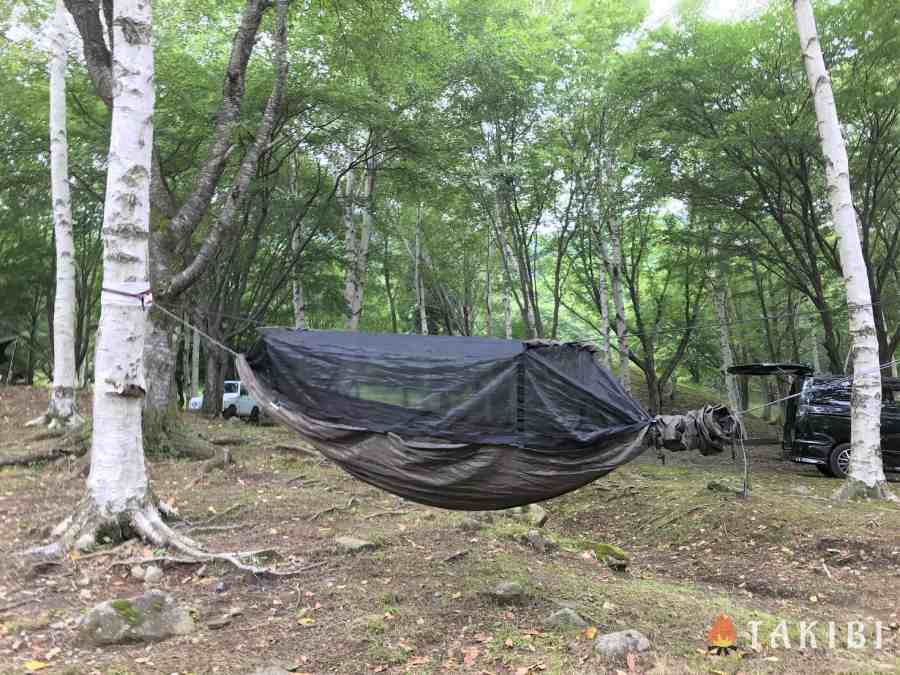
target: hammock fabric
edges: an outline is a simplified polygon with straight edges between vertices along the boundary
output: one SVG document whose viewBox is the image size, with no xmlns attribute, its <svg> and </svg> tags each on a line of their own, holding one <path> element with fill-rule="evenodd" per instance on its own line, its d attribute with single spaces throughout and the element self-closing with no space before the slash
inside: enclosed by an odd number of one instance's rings
<svg viewBox="0 0 900 675">
<path fill-rule="evenodd" d="M 593 350 L 582 345 L 534 341 L 526 342 L 472 337 L 389 335 L 265 328 L 250 354 L 237 358 L 239 376 L 264 412 L 300 434 L 329 459 L 358 478 L 387 491 L 423 504 L 458 510 L 502 509 L 548 499 L 581 487 L 635 458 L 645 449 L 645 437 L 655 421 L 594 358 Z"/>
</svg>

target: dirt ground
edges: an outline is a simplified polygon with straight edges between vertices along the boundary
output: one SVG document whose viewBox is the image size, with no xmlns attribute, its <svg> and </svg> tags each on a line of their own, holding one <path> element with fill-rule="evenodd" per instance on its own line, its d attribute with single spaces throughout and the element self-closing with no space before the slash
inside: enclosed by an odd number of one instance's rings
<svg viewBox="0 0 900 675">
<path fill-rule="evenodd" d="M 177 506 L 187 523 L 210 522 L 221 529 L 194 532 L 213 550 L 277 549 L 279 567 L 299 566 L 307 570 L 295 578 L 273 580 L 244 576 L 225 566 L 166 565 L 160 587 L 196 612 L 197 632 L 156 644 L 90 649 L 77 643 L 77 622 L 85 610 L 103 600 L 133 596 L 145 589 L 121 562 L 161 553 L 139 544 L 101 550 L 39 575 L 27 576 L 9 562 L 17 552 L 45 541 L 49 528 L 74 508 L 84 485 L 61 464 L 4 469 L 0 476 L 0 663 L 0 673 L 22 673 L 46 663 L 45 673 L 245 673 L 270 663 L 297 673 L 754 673 L 899 672 L 900 664 L 900 507 L 888 504 L 836 504 L 828 498 L 838 485 L 813 469 L 782 462 L 776 446 L 753 447 L 753 493 L 749 499 L 709 488 L 711 481 L 739 481 L 739 471 L 729 452 L 714 458 L 671 454 L 663 465 L 653 451 L 592 485 L 544 504 L 550 518 L 540 532 L 557 545 L 541 552 L 526 541 L 530 526 L 513 513 L 464 514 L 423 507 L 373 489 L 316 458 L 283 447 L 300 445 L 295 435 L 277 427 L 184 418 L 197 432 L 229 443 L 239 464 L 202 476 L 197 464 L 164 456 L 149 457 L 154 491 Z M 46 403 L 46 391 L 22 387 L 0 388 L 0 444 L 26 437 L 21 421 L 35 417 Z M 630 662 L 605 661 L 593 654 L 591 636 L 631 628 L 644 632 L 653 648 Z M 717 615 L 725 612 L 737 626 L 739 649 L 727 655 L 708 655 L 706 632 Z M 568 631 L 547 627 L 544 618 L 566 605 L 590 621 L 590 629 Z M 595 543 L 617 544 L 631 557 L 626 571 L 614 571 L 593 553 Z M 527 595 L 513 604 L 502 604 L 484 592 L 504 581 L 521 583 Z M 339 535 L 359 536 L 377 545 L 373 551 L 347 555 L 334 542 Z M 816 622 L 817 648 L 799 649 L 800 621 Z M 861 650 L 847 647 L 847 623 L 860 621 L 867 644 Z M 827 622 L 836 621 L 835 648 L 827 646 Z M 230 621 L 214 629 L 209 623 L 230 614 Z M 876 621 L 881 625 L 881 647 L 874 645 Z M 752 625 L 757 625 L 758 645 L 751 644 Z"/>
</svg>

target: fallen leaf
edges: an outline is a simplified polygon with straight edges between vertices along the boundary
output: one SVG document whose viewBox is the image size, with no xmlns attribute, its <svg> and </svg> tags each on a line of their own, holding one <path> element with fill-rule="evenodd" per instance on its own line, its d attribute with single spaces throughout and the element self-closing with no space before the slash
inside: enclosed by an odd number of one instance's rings
<svg viewBox="0 0 900 675">
<path fill-rule="evenodd" d="M 430 657 L 424 656 L 416 656 L 411 658 L 407 661 L 407 665 L 412 665 L 414 666 L 419 665 L 423 665 L 430 662 Z"/>
<path fill-rule="evenodd" d="M 297 623 L 302 626 L 310 626 L 315 623 L 315 619 L 311 617 L 304 617 L 306 616 L 298 618 Z"/>
<path fill-rule="evenodd" d="M 596 636 L 598 631 L 597 627 L 593 626 L 589 626 L 582 631 L 582 635 L 589 640 L 593 640 Z"/>
<path fill-rule="evenodd" d="M 628 668 L 628 670 L 631 674 L 637 672 L 636 658 L 635 653 L 629 652 L 626 657 L 626 661 Z"/>
<path fill-rule="evenodd" d="M 513 646 L 513 642 L 511 639 L 507 638 L 504 642 L 504 646 L 507 648 L 512 648 Z"/>
<path fill-rule="evenodd" d="M 480 650 L 476 647 L 471 647 L 464 650 L 464 665 L 468 666 L 472 666 L 480 654 Z"/>
<path fill-rule="evenodd" d="M 42 661 L 36 660 L 30 660 L 25 662 L 24 667 L 30 672 L 34 672 L 48 668 L 50 664 Z"/>
<path fill-rule="evenodd" d="M 48 661 L 51 660 L 61 652 L 61 650 L 58 646 L 49 650 L 44 656 Z"/>
</svg>

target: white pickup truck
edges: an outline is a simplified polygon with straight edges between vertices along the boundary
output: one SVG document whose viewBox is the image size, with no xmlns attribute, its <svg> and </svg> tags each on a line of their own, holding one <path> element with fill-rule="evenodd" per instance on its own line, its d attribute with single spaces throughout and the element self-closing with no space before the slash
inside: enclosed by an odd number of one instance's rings
<svg viewBox="0 0 900 675">
<path fill-rule="evenodd" d="M 250 396 L 246 388 L 238 381 L 225 381 L 222 408 L 222 416 L 227 419 L 234 416 L 247 418 L 252 422 L 259 422 L 260 410 L 254 399 Z M 188 406 L 189 411 L 199 411 L 203 405 L 203 394 L 190 399 Z"/>
</svg>

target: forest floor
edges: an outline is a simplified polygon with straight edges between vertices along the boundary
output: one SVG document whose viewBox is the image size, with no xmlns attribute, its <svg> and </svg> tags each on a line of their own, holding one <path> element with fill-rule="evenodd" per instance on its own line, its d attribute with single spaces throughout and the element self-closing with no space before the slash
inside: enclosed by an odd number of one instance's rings
<svg viewBox="0 0 900 675">
<path fill-rule="evenodd" d="M 164 456 L 150 457 L 155 493 L 175 503 L 184 518 L 196 522 L 221 514 L 216 524 L 237 527 L 198 536 L 213 550 L 276 548 L 284 559 L 308 568 L 300 577 L 276 580 L 244 576 L 225 566 L 165 565 L 159 587 L 196 611 L 198 631 L 157 644 L 90 649 L 76 643 L 77 621 L 84 611 L 100 601 L 140 594 L 145 586 L 114 563 L 155 553 L 139 543 L 72 560 L 48 574 L 24 578 L 9 561 L 19 551 L 43 542 L 51 526 L 74 508 L 84 483 L 59 464 L 6 469 L 0 475 L 0 659 L 0 673 L 27 673 L 29 659 L 47 664 L 46 673 L 245 673 L 266 664 L 306 673 L 759 673 L 898 672 L 900 662 L 900 508 L 887 504 L 836 504 L 828 498 L 839 484 L 811 468 L 782 462 L 777 446 L 753 447 L 753 491 L 750 499 L 708 488 L 712 480 L 739 482 L 739 471 L 729 452 L 713 458 L 671 454 L 663 465 L 653 451 L 590 486 L 543 504 L 550 516 L 540 533 L 558 546 L 541 552 L 524 541 L 530 525 L 507 513 L 469 515 L 418 506 L 371 488 L 318 459 L 278 447 L 299 445 L 296 435 L 276 427 L 207 421 L 194 415 L 185 421 L 212 439 L 229 439 L 238 465 L 202 476 L 197 464 Z M 603 660 L 592 652 L 592 629 L 566 631 L 548 627 L 544 618 L 562 606 L 573 607 L 601 634 L 631 628 L 644 632 L 653 648 L 630 663 Z M 24 437 L 21 421 L 41 413 L 47 392 L 17 386 L 0 390 L 0 443 Z M 707 653 L 707 629 L 722 611 L 735 622 L 740 649 L 722 657 Z M 597 541 L 619 545 L 631 558 L 626 571 L 613 571 L 590 552 Z M 505 580 L 520 583 L 526 594 L 514 604 L 500 604 L 486 592 Z M 375 543 L 375 550 L 348 555 L 334 543 L 338 535 L 352 535 Z M 817 622 L 818 649 L 799 649 L 800 621 Z M 849 650 L 846 635 L 848 621 L 863 621 L 866 647 Z M 783 620 L 790 647 L 769 635 Z M 828 648 L 827 622 L 837 622 L 835 647 Z M 757 621 L 760 645 L 751 645 L 751 622 Z M 882 624 L 882 647 L 874 646 L 876 620 Z M 215 630 L 208 623 L 225 615 L 231 618 Z"/>
</svg>

